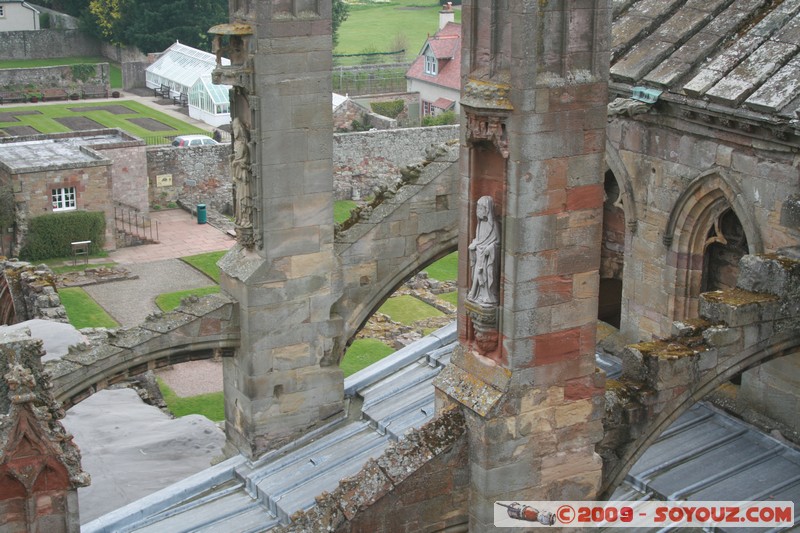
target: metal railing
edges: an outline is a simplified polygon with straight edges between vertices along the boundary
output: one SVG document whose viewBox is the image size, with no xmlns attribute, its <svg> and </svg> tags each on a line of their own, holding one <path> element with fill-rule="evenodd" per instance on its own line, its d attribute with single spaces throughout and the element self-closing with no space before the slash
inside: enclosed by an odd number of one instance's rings
<svg viewBox="0 0 800 533">
<path fill-rule="evenodd" d="M 118 203 L 114 207 L 115 230 L 125 235 L 142 241 L 154 243 L 159 242 L 159 235 L 158 220 L 153 220 L 143 214 L 137 209 Z"/>
</svg>

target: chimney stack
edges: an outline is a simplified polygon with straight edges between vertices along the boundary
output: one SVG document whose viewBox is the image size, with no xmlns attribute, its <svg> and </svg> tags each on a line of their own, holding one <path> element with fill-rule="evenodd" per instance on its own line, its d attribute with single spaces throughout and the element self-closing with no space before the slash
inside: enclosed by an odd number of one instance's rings
<svg viewBox="0 0 800 533">
<path fill-rule="evenodd" d="M 452 7 L 452 2 L 448 2 L 442 6 L 442 9 L 439 13 L 439 31 L 449 22 L 455 22 L 455 14 Z"/>
</svg>

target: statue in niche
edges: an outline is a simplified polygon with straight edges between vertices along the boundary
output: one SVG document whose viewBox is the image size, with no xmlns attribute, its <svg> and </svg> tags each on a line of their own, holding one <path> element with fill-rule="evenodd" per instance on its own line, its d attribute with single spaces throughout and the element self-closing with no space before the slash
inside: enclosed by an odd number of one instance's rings
<svg viewBox="0 0 800 533">
<path fill-rule="evenodd" d="M 251 161 L 249 147 L 249 137 L 246 125 L 238 117 L 233 119 L 232 125 L 233 141 L 233 152 L 231 156 L 231 163 L 233 182 L 234 208 L 234 218 L 236 226 L 240 228 L 252 228 Z"/>
<path fill-rule="evenodd" d="M 499 234 L 493 207 L 493 200 L 491 196 L 483 196 L 477 200 L 476 213 L 478 221 L 474 238 L 468 247 L 471 270 L 471 284 L 467 299 L 482 306 L 489 306 L 498 304 L 498 288 L 497 275 L 495 267 L 497 254 L 499 246 Z"/>
</svg>

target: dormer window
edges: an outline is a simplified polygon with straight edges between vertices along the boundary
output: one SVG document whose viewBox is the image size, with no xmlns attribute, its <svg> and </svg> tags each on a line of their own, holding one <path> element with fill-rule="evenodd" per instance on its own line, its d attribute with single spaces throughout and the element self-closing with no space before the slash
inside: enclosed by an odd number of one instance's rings
<svg viewBox="0 0 800 533">
<path fill-rule="evenodd" d="M 438 71 L 438 63 L 436 58 L 433 54 L 429 48 L 425 55 L 425 73 L 431 75 L 436 75 Z"/>
</svg>

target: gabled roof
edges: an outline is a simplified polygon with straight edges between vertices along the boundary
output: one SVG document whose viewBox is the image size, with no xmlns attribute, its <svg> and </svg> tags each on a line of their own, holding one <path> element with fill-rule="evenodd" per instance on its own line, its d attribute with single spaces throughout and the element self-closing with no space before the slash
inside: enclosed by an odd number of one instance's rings
<svg viewBox="0 0 800 533">
<path fill-rule="evenodd" d="M 433 36 L 428 38 L 420 53 L 414 61 L 406 74 L 407 78 L 420 80 L 459 91 L 460 87 L 461 39 L 461 25 L 449 22 Z M 434 75 L 425 74 L 425 55 L 429 51 L 438 59 L 438 73 Z"/>
<path fill-rule="evenodd" d="M 214 84 L 213 85 L 211 75 L 205 74 L 200 76 L 192 87 L 199 84 L 203 87 L 205 91 L 210 97 L 214 104 L 229 104 L 229 92 L 231 88 L 231 85 Z"/>
<path fill-rule="evenodd" d="M 210 76 L 211 72 L 216 66 L 216 55 L 175 42 L 151 65 L 145 70 L 190 88 L 202 76 L 206 75 Z M 229 65 L 230 61 L 223 58 L 222 65 Z"/>
</svg>

